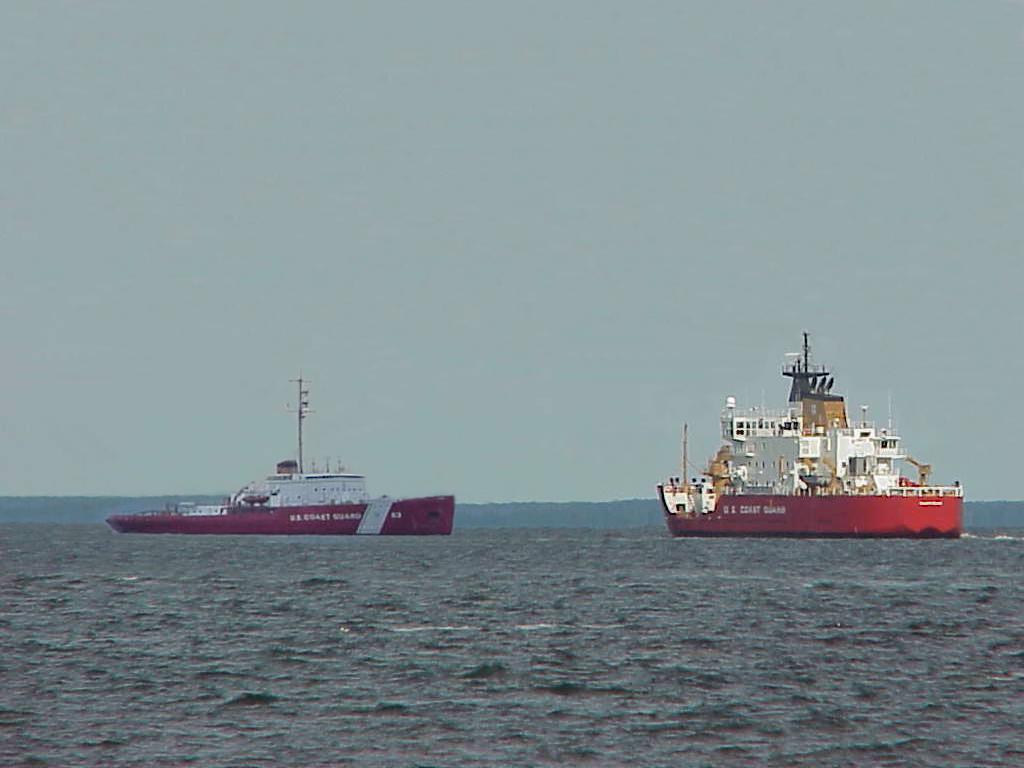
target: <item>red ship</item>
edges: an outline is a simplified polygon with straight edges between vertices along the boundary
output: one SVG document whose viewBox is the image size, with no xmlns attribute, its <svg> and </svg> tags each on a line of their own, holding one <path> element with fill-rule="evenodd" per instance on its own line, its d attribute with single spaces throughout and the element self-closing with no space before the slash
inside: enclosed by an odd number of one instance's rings
<svg viewBox="0 0 1024 768">
<path fill-rule="evenodd" d="M 452 532 L 455 507 L 454 495 L 396 499 L 385 496 L 371 498 L 367 495 L 364 476 L 345 472 L 304 472 L 302 460 L 302 425 L 308 411 L 308 390 L 303 379 L 298 378 L 298 459 L 279 462 L 275 472 L 261 481 L 250 483 L 219 505 L 178 504 L 163 510 L 111 516 L 106 521 L 116 532 L 131 533 L 306 535 L 446 535 Z"/>
<path fill-rule="evenodd" d="M 963 489 L 958 482 L 940 486 L 928 482 L 932 467 L 902 452 L 901 439 L 890 426 L 880 428 L 868 420 L 865 406 L 858 423 L 849 422 L 843 397 L 832 392 L 834 378 L 825 367 L 811 365 L 808 335 L 804 334 L 803 352 L 783 370 L 783 375 L 792 380 L 787 408 L 773 411 L 755 407 L 743 412 L 737 410 L 735 398 L 729 396 L 721 416 L 723 444 L 702 473 L 690 479 L 685 425 L 681 474 L 657 486 L 669 530 L 675 536 L 730 536 L 956 538 L 962 534 Z M 917 481 L 900 475 L 900 460 L 917 467 Z"/>
</svg>

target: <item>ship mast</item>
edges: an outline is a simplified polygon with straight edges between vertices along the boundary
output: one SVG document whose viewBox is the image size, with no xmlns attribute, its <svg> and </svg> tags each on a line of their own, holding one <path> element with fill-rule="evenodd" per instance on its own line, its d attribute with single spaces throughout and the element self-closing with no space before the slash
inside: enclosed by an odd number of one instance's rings
<svg viewBox="0 0 1024 768">
<path fill-rule="evenodd" d="M 802 350 L 792 364 L 783 368 L 783 375 L 793 379 L 788 402 L 793 403 L 801 401 L 806 395 L 828 395 L 832 385 L 832 380 L 828 371 L 824 365 L 812 367 L 810 363 L 810 355 L 809 332 L 803 332 L 803 341 Z M 828 399 L 834 399 L 833 395 Z"/>
<path fill-rule="evenodd" d="M 302 433 L 303 421 L 309 412 L 309 390 L 303 386 L 309 384 L 308 380 L 303 380 L 301 372 L 299 378 L 290 381 L 296 383 L 298 388 L 298 405 L 292 412 L 297 413 L 298 453 L 298 469 L 300 474 L 304 474 L 303 457 L 303 437 Z"/>
<path fill-rule="evenodd" d="M 683 426 L 682 447 L 682 455 L 681 478 L 684 491 L 689 489 L 688 470 L 688 426 L 685 422 Z"/>
</svg>

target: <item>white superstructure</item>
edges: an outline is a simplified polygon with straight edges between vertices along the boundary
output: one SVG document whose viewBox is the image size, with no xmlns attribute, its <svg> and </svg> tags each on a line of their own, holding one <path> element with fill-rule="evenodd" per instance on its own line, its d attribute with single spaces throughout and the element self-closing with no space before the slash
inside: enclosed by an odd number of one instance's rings
<svg viewBox="0 0 1024 768">
<path fill-rule="evenodd" d="M 836 422 L 826 427 L 820 425 L 808 430 L 799 408 L 771 411 L 755 407 L 743 412 L 730 405 L 723 410 L 721 418 L 722 437 L 728 449 L 727 469 L 729 485 L 735 493 L 788 495 L 806 493 L 814 489 L 826 489 L 831 493 L 886 493 L 899 486 L 900 474 L 898 460 L 906 458 L 900 451 L 900 437 L 887 428 L 878 429 L 875 424 L 864 420 L 852 426 Z"/>
<path fill-rule="evenodd" d="M 364 476 L 346 473 L 302 473 L 288 471 L 295 462 L 283 462 L 278 465 L 278 472 L 262 480 L 248 484 L 231 497 L 230 505 L 256 505 L 272 507 L 280 507 L 331 504 L 363 503 L 368 500 Z"/>
</svg>

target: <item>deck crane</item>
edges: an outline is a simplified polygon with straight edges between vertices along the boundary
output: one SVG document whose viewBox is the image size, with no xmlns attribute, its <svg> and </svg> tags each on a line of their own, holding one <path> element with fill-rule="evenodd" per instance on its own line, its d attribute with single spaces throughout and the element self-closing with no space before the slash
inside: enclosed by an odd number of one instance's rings
<svg viewBox="0 0 1024 768">
<path fill-rule="evenodd" d="M 910 463 L 916 467 L 918 471 L 918 483 L 922 486 L 927 486 L 932 469 L 932 465 L 930 464 L 920 462 L 907 454 L 904 458 Z"/>
</svg>

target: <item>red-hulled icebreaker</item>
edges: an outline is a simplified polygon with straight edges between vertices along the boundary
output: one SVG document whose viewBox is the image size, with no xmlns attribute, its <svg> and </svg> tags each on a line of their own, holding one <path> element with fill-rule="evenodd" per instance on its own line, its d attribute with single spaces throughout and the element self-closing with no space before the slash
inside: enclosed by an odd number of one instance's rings
<svg viewBox="0 0 1024 768">
<path fill-rule="evenodd" d="M 728 397 L 721 418 L 723 445 L 697 477 L 690 477 L 684 426 L 682 474 L 657 486 L 669 530 L 675 536 L 932 537 L 957 538 L 962 532 L 963 488 L 957 483 L 941 486 L 929 483 L 930 465 L 919 462 L 902 451 L 900 438 L 891 428 L 879 428 L 866 419 L 866 408 L 859 423 L 849 422 L 843 397 L 832 392 L 834 378 L 824 366 L 811 366 L 808 339 L 805 332 L 802 353 L 782 370 L 791 381 L 788 407 L 772 412 L 759 407 L 740 412 L 733 397 Z M 916 482 L 900 475 L 900 460 L 916 466 Z"/>
<path fill-rule="evenodd" d="M 178 504 L 163 510 L 111 516 L 106 521 L 117 532 L 136 533 L 307 535 L 448 535 L 453 527 L 455 500 L 451 495 L 396 499 L 385 496 L 372 498 L 367 495 L 364 476 L 343 472 L 304 472 L 302 465 L 302 423 L 308 411 L 308 392 L 301 378 L 296 380 L 299 388 L 298 431 L 299 459 L 279 462 L 275 472 L 261 481 L 250 483 L 219 505 Z"/>
</svg>

